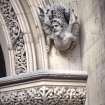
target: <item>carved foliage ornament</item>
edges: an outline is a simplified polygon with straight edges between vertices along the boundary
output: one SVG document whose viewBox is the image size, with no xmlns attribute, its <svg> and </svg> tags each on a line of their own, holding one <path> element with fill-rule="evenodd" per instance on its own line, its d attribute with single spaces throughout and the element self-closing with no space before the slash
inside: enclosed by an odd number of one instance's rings
<svg viewBox="0 0 105 105">
<path fill-rule="evenodd" d="M 80 28 L 78 21 L 77 22 L 77 17 L 74 13 L 74 10 L 68 9 L 65 8 L 65 7 L 58 5 L 53 5 L 49 6 L 44 9 L 43 9 L 39 7 L 40 12 L 39 14 L 39 18 L 41 22 L 43 31 L 44 31 L 46 42 L 48 50 L 49 53 L 51 48 L 50 45 L 51 47 L 51 41 L 53 41 L 55 47 L 60 51 L 64 51 L 70 48 L 71 49 L 76 45 L 79 34 L 79 26 Z"/>
<path fill-rule="evenodd" d="M 71 87 L 73 88 L 67 87 L 58 87 L 60 86 L 54 87 L 43 86 L 41 87 L 36 87 L 24 89 L 16 90 L 14 90 L 6 92 L 0 93 L 0 105 L 85 105 L 86 95 L 86 89 L 82 87 Z"/>
<path fill-rule="evenodd" d="M 8 29 L 11 40 L 13 50 L 14 48 L 15 58 L 15 66 L 16 74 L 18 74 L 26 72 L 27 68 L 26 53 L 24 43 L 23 35 L 24 35 L 20 28 L 17 17 L 13 8 L 11 4 L 10 0 L 0 0 L 0 11 L 4 19 Z"/>
</svg>

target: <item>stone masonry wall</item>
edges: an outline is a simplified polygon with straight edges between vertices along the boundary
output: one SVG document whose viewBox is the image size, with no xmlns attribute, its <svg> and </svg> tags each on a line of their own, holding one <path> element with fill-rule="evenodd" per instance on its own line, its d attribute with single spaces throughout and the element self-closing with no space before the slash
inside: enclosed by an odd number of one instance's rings
<svg viewBox="0 0 105 105">
<path fill-rule="evenodd" d="M 104 30 L 105 22 L 105 14 L 104 16 L 105 9 L 105 5 L 104 7 L 105 1 L 103 0 L 82 0 L 80 5 L 80 14 L 82 26 L 81 34 L 82 33 L 81 39 L 81 43 L 83 50 L 82 48 L 83 65 L 83 69 L 87 70 L 88 72 L 88 85 L 87 83 L 88 91 L 88 105 L 105 105 L 105 99 L 104 101 L 105 95 L 105 81 L 104 83 L 105 77 L 105 70 L 104 72 L 105 66 L 105 34 Z"/>
</svg>

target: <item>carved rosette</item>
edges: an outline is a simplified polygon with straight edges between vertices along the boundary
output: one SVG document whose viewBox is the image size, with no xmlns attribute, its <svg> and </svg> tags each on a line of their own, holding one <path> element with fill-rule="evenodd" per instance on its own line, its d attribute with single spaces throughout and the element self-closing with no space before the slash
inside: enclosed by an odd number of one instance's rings
<svg viewBox="0 0 105 105">
<path fill-rule="evenodd" d="M 21 30 L 19 25 L 17 17 L 15 12 L 10 1 L 11 0 L 0 0 L 0 11 L 4 19 L 9 32 L 10 37 L 12 45 L 12 49 L 14 50 L 15 62 L 15 70 L 16 74 L 25 73 L 27 69 L 27 66 L 26 53 L 25 49 L 23 36 L 24 34 Z"/>
<path fill-rule="evenodd" d="M 69 88 L 71 87 L 56 86 L 52 87 L 54 86 L 43 86 L 41 87 L 35 87 L 23 89 L 15 90 L 4 92 L 2 93 L 1 91 L 0 96 L 0 105 L 85 105 L 86 97 L 86 88 L 84 87 L 73 87 Z"/>
</svg>

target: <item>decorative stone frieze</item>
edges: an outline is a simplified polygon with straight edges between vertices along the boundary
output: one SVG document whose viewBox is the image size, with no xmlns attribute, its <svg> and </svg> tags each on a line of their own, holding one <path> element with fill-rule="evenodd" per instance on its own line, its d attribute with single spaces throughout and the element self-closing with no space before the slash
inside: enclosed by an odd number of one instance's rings
<svg viewBox="0 0 105 105">
<path fill-rule="evenodd" d="M 4 92 L 0 92 L 0 105 L 85 105 L 86 97 L 86 88 L 84 87 L 77 87 L 61 86 L 41 86 L 39 87 L 34 87 L 21 89 L 8 91 Z"/>
<path fill-rule="evenodd" d="M 15 12 L 10 1 L 11 0 L 0 0 L 0 11 L 4 19 L 9 32 L 10 37 L 12 45 L 12 49 L 14 50 L 15 66 L 15 70 L 16 74 L 25 73 L 27 69 L 27 63 L 26 56 L 25 45 L 23 36 L 24 34 L 21 30 L 19 25 L 17 17 Z"/>
</svg>

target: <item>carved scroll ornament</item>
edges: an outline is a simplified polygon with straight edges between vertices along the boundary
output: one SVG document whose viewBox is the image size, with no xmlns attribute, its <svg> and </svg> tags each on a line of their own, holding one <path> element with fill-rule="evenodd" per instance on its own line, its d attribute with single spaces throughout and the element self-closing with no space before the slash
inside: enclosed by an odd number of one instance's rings
<svg viewBox="0 0 105 105">
<path fill-rule="evenodd" d="M 0 93 L 0 105 L 85 105 L 86 97 L 86 89 L 82 87 L 70 87 L 72 88 L 68 87 L 56 86 L 52 87 L 47 86 L 43 86 L 41 87 L 35 87 L 23 89 L 9 91 L 7 92 Z"/>
<path fill-rule="evenodd" d="M 26 54 L 24 42 L 23 36 L 24 34 L 21 30 L 20 26 L 19 25 L 17 17 L 15 12 L 10 1 L 11 0 L 0 0 L 0 11 L 4 19 L 9 32 L 10 37 L 12 45 L 12 49 L 14 50 L 15 62 L 15 70 L 16 74 L 25 73 L 27 69 L 27 65 Z"/>
<path fill-rule="evenodd" d="M 55 47 L 60 51 L 65 51 L 70 48 L 70 49 L 74 48 L 75 44 L 76 45 L 79 34 L 79 26 L 80 28 L 78 21 L 77 22 L 77 17 L 74 13 L 74 10 L 68 9 L 65 8 L 65 7 L 58 5 L 52 5 L 44 9 L 40 8 L 39 7 L 40 12 L 39 16 L 42 26 L 42 28 L 44 32 L 46 39 L 47 46 L 48 50 L 49 53 L 51 49 L 51 41 L 53 41 Z"/>
</svg>

